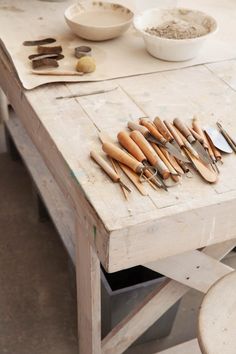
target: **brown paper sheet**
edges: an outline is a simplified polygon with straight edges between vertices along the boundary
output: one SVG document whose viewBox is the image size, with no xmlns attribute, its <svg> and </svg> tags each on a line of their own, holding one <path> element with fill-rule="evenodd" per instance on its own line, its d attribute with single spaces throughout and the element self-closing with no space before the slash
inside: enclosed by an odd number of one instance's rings
<svg viewBox="0 0 236 354">
<path fill-rule="evenodd" d="M 54 82 L 69 82 L 98 81 L 162 71 L 177 69 L 195 65 L 232 59 L 236 57 L 236 47 L 234 43 L 236 4 L 235 0 L 225 0 L 222 4 L 222 0 L 182 0 L 178 2 L 178 6 L 196 8 L 207 12 L 215 17 L 219 23 L 220 29 L 218 33 L 210 38 L 197 58 L 184 62 L 165 62 L 152 57 L 146 52 L 143 40 L 133 28 L 120 38 L 104 42 L 88 42 L 79 38 L 72 33 L 64 21 L 64 11 L 73 1 L 69 0 L 58 2 L 45 2 L 37 0 L 8 0 L 0 4 L 0 43 L 5 49 L 7 55 L 11 58 L 23 87 L 27 89 L 32 89 L 43 84 Z M 37 39 L 45 37 L 53 37 L 57 39 L 57 43 L 62 45 L 65 58 L 60 63 L 59 71 L 69 70 L 73 72 L 77 60 L 73 55 L 75 46 L 88 45 L 92 47 L 97 64 L 96 72 L 79 77 L 57 76 L 39 76 L 31 74 L 31 64 L 27 56 L 36 52 L 36 47 L 26 47 L 22 45 L 23 41 Z"/>
</svg>

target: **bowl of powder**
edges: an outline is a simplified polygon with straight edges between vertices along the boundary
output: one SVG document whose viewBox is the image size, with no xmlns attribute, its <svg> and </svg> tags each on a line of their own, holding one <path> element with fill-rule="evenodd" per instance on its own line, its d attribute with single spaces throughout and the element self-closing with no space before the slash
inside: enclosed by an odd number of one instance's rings
<svg viewBox="0 0 236 354">
<path fill-rule="evenodd" d="M 184 61 L 189 60 L 197 56 L 204 43 L 211 35 L 217 31 L 218 27 L 216 20 L 207 14 L 200 11 L 190 9 L 178 8 L 172 9 L 150 9 L 136 16 L 134 20 L 134 25 L 137 31 L 142 35 L 148 52 L 156 58 L 168 61 Z"/>
</svg>

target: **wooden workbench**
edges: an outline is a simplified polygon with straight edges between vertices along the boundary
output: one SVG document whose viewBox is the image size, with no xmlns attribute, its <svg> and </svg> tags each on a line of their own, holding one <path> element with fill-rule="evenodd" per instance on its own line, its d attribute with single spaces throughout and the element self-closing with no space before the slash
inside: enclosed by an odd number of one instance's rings
<svg viewBox="0 0 236 354">
<path fill-rule="evenodd" d="M 55 97 L 76 93 L 81 89 L 92 90 L 99 88 L 100 83 L 78 84 L 56 84 L 43 86 L 32 91 L 25 91 L 18 82 L 15 72 L 3 51 L 0 51 L 0 84 L 21 123 L 56 182 L 74 213 L 76 218 L 76 231 L 74 235 L 78 296 L 79 354 L 121 354 L 150 326 L 191 288 L 206 292 L 213 283 L 232 270 L 218 261 L 236 245 L 236 160 L 235 155 L 225 157 L 219 181 L 216 185 L 207 185 L 197 175 L 192 179 L 185 179 L 182 184 L 167 192 L 151 192 L 146 198 L 134 191 L 129 201 L 125 201 L 118 185 L 114 185 L 89 158 L 89 152 L 92 148 L 101 149 L 98 134 L 99 129 L 105 131 L 115 138 L 117 132 L 125 127 L 128 120 L 134 120 L 145 114 L 152 118 L 157 115 L 169 119 L 178 116 L 188 121 L 194 114 L 200 112 L 202 121 L 210 124 L 219 119 L 223 121 L 225 126 L 236 134 L 236 61 L 232 61 L 200 66 L 174 71 L 115 80 L 111 82 L 117 89 L 108 93 L 73 99 L 57 100 Z M 113 272 L 138 265 L 144 265 L 170 278 L 160 290 L 154 292 L 101 342 L 100 275 L 100 261 L 108 272 Z M 204 248 L 203 253 L 197 250 Z"/>
</svg>

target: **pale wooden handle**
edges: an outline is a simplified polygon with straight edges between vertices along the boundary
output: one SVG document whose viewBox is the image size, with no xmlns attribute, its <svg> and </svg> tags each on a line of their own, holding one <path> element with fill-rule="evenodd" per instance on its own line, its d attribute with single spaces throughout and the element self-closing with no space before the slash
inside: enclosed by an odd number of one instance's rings
<svg viewBox="0 0 236 354">
<path fill-rule="evenodd" d="M 173 139 L 165 125 L 159 117 L 157 117 L 154 119 L 154 123 L 158 130 L 165 139 L 169 142 L 173 140 Z"/>
<path fill-rule="evenodd" d="M 166 140 L 158 131 L 154 125 L 149 121 L 145 119 L 141 119 L 140 122 L 140 124 L 144 126 L 148 129 L 152 136 L 156 138 L 160 143 L 165 144 L 166 144 L 167 141 Z"/>
<path fill-rule="evenodd" d="M 157 162 L 157 155 L 149 143 L 139 131 L 132 131 L 130 134 L 130 136 L 135 143 L 137 144 L 144 154 L 151 165 L 155 166 Z"/>
<path fill-rule="evenodd" d="M 103 157 L 96 152 L 95 151 L 91 151 L 90 154 L 91 158 L 95 160 L 97 163 L 107 174 L 114 182 L 119 182 L 120 178 L 118 175 L 111 166 L 107 163 Z"/>
<path fill-rule="evenodd" d="M 209 143 L 209 145 L 213 153 L 215 158 L 217 161 L 222 160 L 222 156 L 220 152 L 214 145 L 211 139 L 207 133 L 205 131 L 205 135 Z"/>
<path fill-rule="evenodd" d="M 143 168 L 144 167 L 142 163 L 138 162 L 135 158 L 130 157 L 129 155 L 119 148 L 113 144 L 108 142 L 105 142 L 102 146 L 104 152 L 108 153 L 106 154 L 108 155 L 117 161 L 118 161 L 124 164 L 129 167 L 135 172 L 139 174 L 142 172 Z"/>
<path fill-rule="evenodd" d="M 205 143 L 203 137 L 196 132 L 196 131 L 191 128 L 189 128 L 190 131 L 197 141 L 198 140 L 201 144 L 205 145 Z"/>
<path fill-rule="evenodd" d="M 142 151 L 139 147 L 131 138 L 127 132 L 123 131 L 119 133 L 118 132 L 117 138 L 120 143 L 131 155 L 135 157 L 138 161 L 142 162 L 147 159 L 146 158 Z"/>
<path fill-rule="evenodd" d="M 153 147 L 156 152 L 167 168 L 171 174 L 176 174 L 176 171 L 175 170 L 170 163 L 166 157 L 163 153 L 161 149 L 155 144 L 152 144 Z"/>
<path fill-rule="evenodd" d="M 175 118 L 173 122 L 174 124 L 177 128 L 190 143 L 193 143 L 191 142 L 195 141 L 195 137 L 194 139 L 190 131 L 187 127 L 180 119 L 176 118 Z"/>
<path fill-rule="evenodd" d="M 176 130 L 177 134 L 179 135 L 183 142 L 185 147 L 186 147 L 189 152 L 191 152 L 191 154 L 197 158 L 199 158 L 199 155 L 198 154 L 189 142 L 179 130 Z"/>
<path fill-rule="evenodd" d="M 33 74 L 38 75 L 55 76 L 82 76 L 85 74 L 82 72 L 64 71 L 42 70 L 31 70 L 30 73 Z"/>
<path fill-rule="evenodd" d="M 184 144 L 181 138 L 178 134 L 175 128 L 172 124 L 173 123 L 167 122 L 169 121 L 164 121 L 164 123 L 170 132 L 177 143 L 181 148 L 182 146 L 183 148 Z"/>
<path fill-rule="evenodd" d="M 193 119 L 193 123 L 192 121 L 194 131 L 201 136 L 204 141 L 204 145 L 205 143 L 208 146 L 209 145 L 205 135 L 201 127 L 199 120 L 195 117 Z"/>
<path fill-rule="evenodd" d="M 131 131 L 135 130 L 140 131 L 143 135 L 143 136 L 147 137 L 150 133 L 148 129 L 145 127 L 137 123 L 129 121 L 127 127 L 128 125 L 128 127 Z"/>
</svg>

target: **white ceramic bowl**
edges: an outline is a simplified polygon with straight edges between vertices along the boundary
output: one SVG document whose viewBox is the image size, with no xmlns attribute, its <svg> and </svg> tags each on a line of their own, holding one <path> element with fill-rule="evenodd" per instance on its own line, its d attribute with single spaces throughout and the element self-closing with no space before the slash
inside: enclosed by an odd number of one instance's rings
<svg viewBox="0 0 236 354">
<path fill-rule="evenodd" d="M 65 19 L 71 30 L 77 35 L 82 38 L 93 41 L 103 41 L 121 36 L 130 26 L 133 20 L 134 15 L 131 10 L 119 4 L 109 3 L 98 1 L 87 1 L 82 3 L 78 3 L 71 6 L 64 12 Z"/>
<path fill-rule="evenodd" d="M 217 31 L 218 27 L 216 20 L 212 17 L 200 11 L 180 8 L 176 8 L 172 9 L 150 9 L 135 17 L 134 21 L 134 25 L 137 31 L 140 32 L 143 37 L 147 51 L 156 58 L 168 61 L 183 61 L 191 59 L 197 56 L 203 44 L 210 35 Z M 159 26 L 164 23 L 173 20 L 181 20 L 189 22 L 193 22 L 198 25 L 202 25 L 210 31 L 208 33 L 199 37 L 188 39 L 170 39 L 157 36 L 146 32 L 146 29 Z"/>
</svg>

